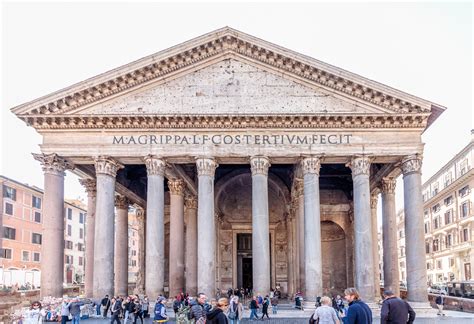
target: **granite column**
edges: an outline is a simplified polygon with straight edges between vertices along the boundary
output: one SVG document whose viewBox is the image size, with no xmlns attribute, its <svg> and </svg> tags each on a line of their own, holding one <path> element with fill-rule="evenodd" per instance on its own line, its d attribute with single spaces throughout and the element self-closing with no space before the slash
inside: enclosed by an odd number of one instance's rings
<svg viewBox="0 0 474 324">
<path fill-rule="evenodd" d="M 96 199 L 96 179 L 79 179 L 80 183 L 85 187 L 87 194 L 88 198 L 87 209 L 86 226 L 85 263 L 85 294 L 86 298 L 91 298 L 93 295 L 93 280 L 94 258 L 94 247 L 95 225 Z"/>
<path fill-rule="evenodd" d="M 170 235 L 169 268 L 169 291 L 170 297 L 176 296 L 182 292 L 184 293 L 184 245 L 184 190 L 185 188 L 184 181 L 180 179 L 168 180 L 168 185 L 170 192 Z"/>
<path fill-rule="evenodd" d="M 373 253 L 373 257 L 374 263 L 373 261 L 374 283 L 374 295 L 376 300 L 381 298 L 380 285 L 380 270 L 379 263 L 378 234 L 377 215 L 378 193 L 378 188 L 371 196 L 370 204 L 371 210 L 372 232 L 372 239 L 373 245 L 372 249 Z"/>
<path fill-rule="evenodd" d="M 116 215 L 115 224 L 115 256 L 114 261 L 115 277 L 115 295 L 126 296 L 128 295 L 128 226 L 128 214 L 129 200 L 124 196 L 118 194 L 115 198 Z"/>
<path fill-rule="evenodd" d="M 186 292 L 193 296 L 194 296 L 198 293 L 197 288 L 197 200 L 195 196 L 185 196 L 185 204 L 187 217 L 186 232 L 186 280 Z"/>
</svg>

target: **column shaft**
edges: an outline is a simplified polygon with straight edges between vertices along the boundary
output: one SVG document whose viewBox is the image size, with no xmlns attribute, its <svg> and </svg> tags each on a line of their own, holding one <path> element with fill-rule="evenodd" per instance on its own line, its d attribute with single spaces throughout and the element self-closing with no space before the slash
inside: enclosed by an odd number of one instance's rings
<svg viewBox="0 0 474 324">
<path fill-rule="evenodd" d="M 320 159 L 316 157 L 303 158 L 302 164 L 304 179 L 304 229 L 305 285 L 305 296 L 308 301 L 316 301 L 316 296 L 322 296 L 322 264 L 321 241 L 320 199 L 319 188 L 319 181 Z"/>
<path fill-rule="evenodd" d="M 374 286 L 374 295 L 376 300 L 381 299 L 380 284 L 380 275 L 379 260 L 378 237 L 377 212 L 378 192 L 371 196 L 371 209 L 372 231 L 372 236 L 373 248 L 372 246 L 373 256 Z"/>
<path fill-rule="evenodd" d="M 98 298 L 107 295 L 112 296 L 114 292 L 114 248 L 113 239 L 115 234 L 114 211 L 116 171 L 124 166 L 109 157 L 100 157 L 95 160 L 96 176 L 97 183 L 96 188 L 97 192 L 96 205 L 95 237 L 94 246 L 94 263 L 93 283 L 94 285 L 93 297 Z"/>
<path fill-rule="evenodd" d="M 181 180 L 168 180 L 168 186 L 170 190 L 170 235 L 169 268 L 169 287 L 170 297 L 175 296 L 184 291 L 184 240 L 183 242 L 184 232 L 184 182 Z"/>
<path fill-rule="evenodd" d="M 128 296 L 128 200 L 123 196 L 117 195 L 115 198 L 116 213 L 115 226 L 115 256 L 114 260 L 115 276 L 115 295 Z"/>
<path fill-rule="evenodd" d="M 40 293 L 42 297 L 50 296 L 55 297 L 62 297 L 63 293 L 64 265 L 64 182 L 65 170 L 72 167 L 66 161 L 54 154 L 33 154 L 34 158 L 42 163 L 44 175 L 43 221 L 42 250 L 41 289 Z"/>
<path fill-rule="evenodd" d="M 397 224 L 395 200 L 395 189 L 396 181 L 393 179 L 384 179 L 382 182 L 382 208 L 383 222 L 382 220 L 383 228 L 383 260 L 384 282 L 384 288 L 391 289 L 398 297 L 400 292 L 399 275 L 398 247 L 397 236 Z"/>
<path fill-rule="evenodd" d="M 270 165 L 269 160 L 264 157 L 252 157 L 250 162 L 252 174 L 252 236 L 253 288 L 254 294 L 259 294 L 266 295 L 270 290 L 270 253 L 269 230 L 268 195 L 268 169 Z"/>
<path fill-rule="evenodd" d="M 186 197 L 185 201 L 187 217 L 186 232 L 186 291 L 188 293 L 192 296 L 196 296 L 198 292 L 197 289 L 197 201 L 196 197 L 190 196 L 191 197 Z"/>
<path fill-rule="evenodd" d="M 299 290 L 303 293 L 305 290 L 305 252 L 304 243 L 305 245 L 304 235 L 305 231 L 304 226 L 304 185 L 303 180 L 298 179 L 296 184 L 297 188 L 297 215 L 298 247 L 298 258 L 299 280 Z"/>
<path fill-rule="evenodd" d="M 423 210 L 421 178 L 421 166 L 422 162 L 420 156 L 408 156 L 402 162 L 404 189 L 405 236 L 407 281 L 408 301 L 414 302 L 427 303 L 428 301 L 427 289 L 426 256 L 425 251 Z"/>
<path fill-rule="evenodd" d="M 216 279 L 216 237 L 215 228 L 214 205 L 214 175 L 217 164 L 213 159 L 207 158 L 196 158 L 198 174 L 198 254 L 198 291 L 203 293 L 210 297 L 214 298 L 216 291 L 216 287 L 215 283 Z"/>
<path fill-rule="evenodd" d="M 95 225 L 96 199 L 96 180 L 92 179 L 80 179 L 80 183 L 85 187 L 88 195 L 87 211 L 86 224 L 86 242 L 85 246 L 86 250 L 85 257 L 85 294 L 86 298 L 91 298 L 93 295 L 93 280 L 94 258 L 94 247 Z"/>
<path fill-rule="evenodd" d="M 136 287 L 138 294 L 145 294 L 145 265 L 146 267 L 145 258 L 145 251 L 146 229 L 145 222 L 146 220 L 145 215 L 145 211 L 142 207 L 136 208 L 136 213 L 138 224 L 138 267 L 139 267 L 137 275 L 136 283 Z"/>
<path fill-rule="evenodd" d="M 294 255 L 293 242 L 292 223 L 292 219 L 291 216 L 288 216 L 286 220 L 287 238 L 288 247 L 287 256 L 287 294 L 291 297 L 294 293 L 294 278 L 293 259 Z"/>
<path fill-rule="evenodd" d="M 370 184 L 369 180 L 370 168 L 370 162 L 368 157 L 354 157 L 349 164 L 352 170 L 354 205 L 354 226 L 355 258 L 355 285 L 363 299 L 367 302 L 374 302 L 374 285 L 372 227 L 370 205 Z"/>
<path fill-rule="evenodd" d="M 164 284 L 164 248 L 165 244 L 164 225 L 164 177 L 165 161 L 154 156 L 148 156 L 144 158 L 147 169 L 147 174 L 148 178 L 147 187 L 146 232 L 145 278 L 145 292 L 151 300 L 155 300 L 159 295 L 163 294 Z"/>
</svg>

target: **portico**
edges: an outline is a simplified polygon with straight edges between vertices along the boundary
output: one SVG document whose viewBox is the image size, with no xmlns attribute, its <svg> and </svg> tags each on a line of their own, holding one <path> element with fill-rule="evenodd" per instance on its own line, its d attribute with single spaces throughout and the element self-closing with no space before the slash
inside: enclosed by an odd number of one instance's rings
<svg viewBox="0 0 474 324">
<path fill-rule="evenodd" d="M 253 292 L 264 294 L 277 286 L 284 295 L 302 291 L 309 300 L 328 293 L 339 293 L 348 286 L 356 286 L 366 301 L 375 302 L 378 277 L 374 275 L 375 253 L 373 193 L 383 192 L 384 216 L 389 223 L 394 212 L 387 181 L 402 175 L 404 179 L 407 246 L 408 300 L 427 304 L 421 192 L 422 133 L 445 108 L 229 28 L 224 28 L 78 84 L 59 92 L 12 109 L 17 115 L 43 135 L 42 154 L 35 157 L 47 165 L 63 160 L 62 172 L 68 167 L 85 179 L 95 182 L 94 244 L 86 245 L 86 265 L 93 262 L 93 281 L 86 281 L 86 290 L 95 297 L 122 292 L 124 283 L 120 276 L 123 266 L 117 255 L 123 256 L 119 239 L 112 245 L 113 239 L 125 235 L 121 218 L 128 203 L 142 209 L 144 238 L 141 274 L 146 294 L 152 299 L 163 293 L 173 295 L 186 290 L 191 293 L 202 292 L 214 297 L 217 288 L 224 290 L 250 281 Z M 43 295 L 57 294 L 52 280 L 42 281 Z M 62 181 L 54 181 L 51 192 L 63 190 Z M 43 216 L 55 218 L 60 211 L 53 207 Z M 45 204 L 54 202 L 57 196 L 45 194 Z M 45 170 L 45 182 L 52 176 Z M 252 274 L 243 279 L 250 266 Z M 61 244 L 53 240 L 50 245 Z"/>
</svg>

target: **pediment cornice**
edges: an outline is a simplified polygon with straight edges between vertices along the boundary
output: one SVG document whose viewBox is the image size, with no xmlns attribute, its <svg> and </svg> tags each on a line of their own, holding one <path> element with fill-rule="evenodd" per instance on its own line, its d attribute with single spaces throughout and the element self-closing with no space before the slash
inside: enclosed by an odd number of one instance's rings
<svg viewBox="0 0 474 324">
<path fill-rule="evenodd" d="M 271 128 L 276 129 L 286 128 L 297 129 L 317 129 L 340 128 L 360 129 L 375 128 L 408 128 L 425 129 L 430 113 L 418 114 L 412 114 L 396 115 L 388 114 L 382 115 L 362 114 L 300 115 L 172 115 L 168 116 L 148 115 L 123 115 L 119 116 L 101 115 L 45 115 L 26 116 L 22 117 L 28 124 L 39 130 L 58 129 L 179 129 L 194 129 L 211 128 L 220 129 L 224 128 L 241 129 Z"/>
<path fill-rule="evenodd" d="M 13 108 L 13 112 L 26 121 L 37 120 L 39 116 L 56 115 L 58 116 L 69 112 L 70 114 L 84 106 L 90 105 L 121 93 L 171 76 L 221 55 L 234 54 L 244 57 L 269 68 L 279 70 L 332 91 L 356 98 L 360 101 L 383 108 L 396 115 L 409 114 L 427 114 L 434 113 L 429 124 L 445 109 L 432 103 L 319 61 L 229 28 L 223 28 L 150 56 L 82 82 L 52 94 Z M 33 125 L 38 122 L 29 123 Z"/>
</svg>

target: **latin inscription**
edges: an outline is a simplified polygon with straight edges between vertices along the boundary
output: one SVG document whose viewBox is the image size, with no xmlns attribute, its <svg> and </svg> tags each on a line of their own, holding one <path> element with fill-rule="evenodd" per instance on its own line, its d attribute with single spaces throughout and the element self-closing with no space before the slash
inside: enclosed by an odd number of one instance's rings
<svg viewBox="0 0 474 324">
<path fill-rule="evenodd" d="M 117 136 L 113 136 L 112 144 L 121 145 L 327 145 L 350 144 L 352 135 L 350 134 L 318 134 L 304 135 L 282 134 L 264 134 L 260 135 L 256 134 L 195 134 L 191 135 L 163 134 L 141 134 L 143 135 Z"/>
</svg>

